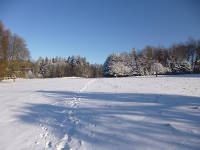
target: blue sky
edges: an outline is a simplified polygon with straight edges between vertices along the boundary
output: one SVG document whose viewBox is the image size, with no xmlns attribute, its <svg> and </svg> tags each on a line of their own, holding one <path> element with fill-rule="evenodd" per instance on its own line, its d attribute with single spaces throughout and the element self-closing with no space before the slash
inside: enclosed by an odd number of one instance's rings
<svg viewBox="0 0 200 150">
<path fill-rule="evenodd" d="M 73 55 L 78 55 L 85 56 L 90 63 L 103 63 L 109 54 L 115 52 L 128 52 L 134 47 L 141 49 L 147 45 L 158 46 L 163 46 L 167 47 L 178 42 L 185 42 L 189 37 L 193 37 L 195 39 L 200 39 L 200 0 L 16 0 L 0 0 L 0 19 L 13 33 L 17 33 L 26 40 L 29 49 L 32 57 L 35 61 L 39 56 L 46 57 L 53 57 L 58 56 L 65 57 Z"/>
</svg>

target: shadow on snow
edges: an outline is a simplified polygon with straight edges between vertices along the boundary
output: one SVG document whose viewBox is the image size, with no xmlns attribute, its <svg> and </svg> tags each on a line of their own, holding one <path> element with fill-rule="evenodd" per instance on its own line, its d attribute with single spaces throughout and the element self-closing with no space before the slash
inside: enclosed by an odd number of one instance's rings
<svg viewBox="0 0 200 150">
<path fill-rule="evenodd" d="M 66 134 L 83 141 L 103 147 L 103 146 L 117 147 L 114 149 L 120 149 L 119 145 L 126 145 L 126 149 L 143 148 L 153 147 L 155 149 L 169 149 L 169 144 L 173 149 L 173 146 L 178 147 L 180 149 L 199 149 L 200 145 L 200 126 L 200 97 L 192 97 L 176 95 L 143 94 L 129 93 L 84 93 L 76 92 L 54 91 L 36 91 L 39 93 L 47 97 L 51 100 L 52 104 L 28 104 L 23 108 L 24 112 L 22 115 L 16 116 L 23 122 L 31 124 L 42 124 L 52 129 L 53 135 L 61 139 Z M 76 103 L 80 100 L 80 106 Z"/>
</svg>

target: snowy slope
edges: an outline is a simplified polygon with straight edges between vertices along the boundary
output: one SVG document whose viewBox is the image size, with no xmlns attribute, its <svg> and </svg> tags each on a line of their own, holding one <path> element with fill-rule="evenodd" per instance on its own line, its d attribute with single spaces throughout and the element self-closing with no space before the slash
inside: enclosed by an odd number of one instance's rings
<svg viewBox="0 0 200 150">
<path fill-rule="evenodd" d="M 97 150 L 167 150 L 200 150 L 200 75 L 180 75 L 178 76 L 142 77 L 118 78 L 99 78 L 95 79 L 73 78 L 37 79 L 27 80 L 23 79 L 19 79 L 14 83 L 10 81 L 6 81 L 0 82 L 0 150 Z"/>
</svg>

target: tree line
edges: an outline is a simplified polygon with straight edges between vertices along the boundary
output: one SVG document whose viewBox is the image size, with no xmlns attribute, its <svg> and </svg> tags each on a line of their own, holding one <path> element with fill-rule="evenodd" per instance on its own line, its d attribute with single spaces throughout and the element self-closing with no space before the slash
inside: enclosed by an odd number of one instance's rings
<svg viewBox="0 0 200 150">
<path fill-rule="evenodd" d="M 16 34 L 12 34 L 10 30 L 5 28 L 2 22 L 0 20 L 0 80 L 3 77 L 11 77 L 11 76 L 31 78 L 42 78 L 65 77 L 73 76 L 82 77 L 99 77 L 106 76 L 104 77 L 123 76 L 148 75 L 157 74 L 169 74 L 192 73 L 200 73 L 200 40 L 189 39 L 188 41 L 184 43 L 174 44 L 168 48 L 162 47 L 157 47 L 147 46 L 142 50 L 137 51 L 135 48 L 130 52 L 125 52 L 120 54 L 114 53 L 109 55 L 103 65 L 91 64 L 87 61 L 85 57 L 77 56 L 62 57 L 48 58 L 40 58 L 35 61 L 31 61 L 31 57 L 25 41 L 23 38 Z"/>
<path fill-rule="evenodd" d="M 37 61 L 32 64 L 32 70 L 31 70 L 27 73 L 27 77 L 30 78 L 36 78 L 34 77 L 45 78 L 64 77 L 76 76 L 77 77 L 84 77 L 88 78 L 101 77 L 102 75 L 102 65 L 95 64 L 91 64 L 88 62 L 87 61 L 85 57 L 77 56 L 69 56 L 67 59 L 59 57 L 51 58 L 45 57 L 47 58 L 42 58 L 40 57 Z"/>
<path fill-rule="evenodd" d="M 184 43 L 175 44 L 169 47 L 170 48 L 159 47 L 145 46 L 147 47 L 140 51 L 137 51 L 134 49 L 128 53 L 123 53 L 119 54 L 115 53 L 109 55 L 106 60 L 103 66 L 103 72 L 102 72 L 104 76 L 128 76 L 141 75 L 164 74 L 175 74 L 196 73 L 200 73 L 200 40 L 195 40 L 191 38 L 186 42 Z"/>
</svg>

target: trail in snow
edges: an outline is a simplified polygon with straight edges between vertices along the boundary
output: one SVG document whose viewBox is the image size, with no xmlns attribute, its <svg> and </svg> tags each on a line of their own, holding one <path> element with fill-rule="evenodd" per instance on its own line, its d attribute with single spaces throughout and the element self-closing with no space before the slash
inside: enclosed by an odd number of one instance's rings
<svg viewBox="0 0 200 150">
<path fill-rule="evenodd" d="M 75 94 L 71 97 L 66 98 L 62 101 L 63 103 L 62 105 L 66 107 L 71 109 L 67 112 L 65 113 L 69 114 L 67 116 L 62 122 L 66 122 L 70 121 L 71 123 L 71 125 L 67 131 L 64 135 L 64 136 L 61 140 L 57 142 L 56 147 L 57 150 L 70 150 L 75 148 L 78 150 L 84 142 L 82 140 L 78 140 L 73 138 L 74 132 L 80 128 L 79 125 L 80 121 L 81 120 L 77 119 L 77 115 L 79 115 L 79 107 L 81 99 L 78 95 Z M 53 138 L 52 141 L 50 136 L 49 138 L 49 134 L 46 127 L 42 127 L 43 133 L 42 133 L 39 135 L 43 138 L 45 138 L 45 147 L 46 149 L 50 149 L 52 147 L 52 143 L 54 143 Z M 79 91 L 79 92 L 83 92 L 97 80 L 98 79 L 91 79 L 93 80 L 89 80 Z M 95 125 L 90 123 L 90 124 L 87 125 L 90 126 L 95 127 Z M 53 104 L 55 105 L 58 104 L 58 102 L 57 102 Z M 60 124 L 61 126 L 63 125 L 61 124 Z M 35 143 L 38 144 L 38 142 Z M 41 126 L 43 126 L 42 124 Z M 60 101 L 59 103 L 60 104 Z"/>
<path fill-rule="evenodd" d="M 91 79 L 83 86 L 85 87 L 82 87 L 79 91 L 79 92 L 83 92 L 96 81 L 98 80 L 96 79 Z"/>
</svg>

